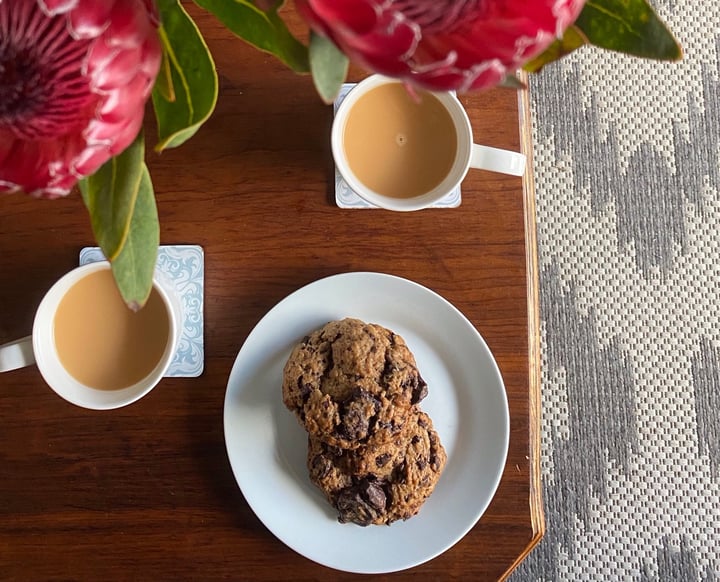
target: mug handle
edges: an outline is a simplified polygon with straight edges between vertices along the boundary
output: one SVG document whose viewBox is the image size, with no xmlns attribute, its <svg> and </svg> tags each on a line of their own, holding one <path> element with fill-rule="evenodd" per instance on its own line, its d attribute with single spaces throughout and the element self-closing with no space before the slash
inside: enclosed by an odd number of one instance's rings
<svg viewBox="0 0 720 582">
<path fill-rule="evenodd" d="M 473 144 L 471 154 L 470 167 L 480 169 L 516 176 L 523 176 L 526 164 L 526 156 L 521 153 L 477 144 Z"/>
<path fill-rule="evenodd" d="M 26 337 L 10 342 L 0 346 L 0 372 L 4 372 L 35 364 L 35 358 L 32 343 L 32 336 L 26 336 Z"/>
</svg>

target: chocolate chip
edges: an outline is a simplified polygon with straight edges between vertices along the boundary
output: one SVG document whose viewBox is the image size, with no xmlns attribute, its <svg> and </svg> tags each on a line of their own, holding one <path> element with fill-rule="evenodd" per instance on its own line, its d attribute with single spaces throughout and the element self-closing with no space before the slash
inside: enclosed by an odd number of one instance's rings
<svg viewBox="0 0 720 582">
<path fill-rule="evenodd" d="M 362 526 L 370 525 L 381 516 L 385 509 L 388 499 L 381 481 L 363 479 L 357 483 L 340 491 L 337 497 L 336 504 L 339 513 L 338 520 L 342 523 L 352 522 Z"/>
<path fill-rule="evenodd" d="M 369 431 L 369 420 L 362 409 L 351 405 L 345 412 L 342 418 L 342 433 L 349 439 L 362 439 L 366 437 Z"/>
<path fill-rule="evenodd" d="M 421 441 L 421 438 L 419 436 L 415 435 L 411 438 L 411 443 L 414 444 L 416 444 Z"/>
<path fill-rule="evenodd" d="M 326 353 L 326 361 L 324 362 L 325 366 L 324 368 L 323 375 L 327 375 L 328 372 L 332 369 L 334 365 L 333 352 L 330 348 Z"/>
<path fill-rule="evenodd" d="M 325 478 L 330 472 L 332 468 L 332 464 L 330 460 L 321 455 L 317 455 L 311 460 L 312 469 L 313 473 L 320 479 Z"/>
<path fill-rule="evenodd" d="M 375 508 L 379 510 L 384 510 L 386 506 L 387 498 L 386 494 L 379 482 L 372 482 L 365 479 L 360 485 L 362 491 L 368 502 Z"/>
<path fill-rule="evenodd" d="M 388 377 L 395 371 L 397 371 L 397 367 L 390 358 L 386 355 L 384 367 L 382 373 L 382 379 L 386 385 L 388 381 Z"/>
<path fill-rule="evenodd" d="M 416 461 L 416 464 L 418 468 L 420 471 L 424 470 L 427 465 L 427 463 L 424 458 L 423 460 L 422 458 Z"/>
<path fill-rule="evenodd" d="M 394 483 L 404 484 L 407 480 L 407 476 L 406 465 L 405 461 L 403 461 L 397 466 L 396 466 L 392 473 L 391 477 L 391 481 Z"/>
<path fill-rule="evenodd" d="M 312 384 L 303 381 L 303 377 L 301 375 L 297 380 L 298 388 L 303 399 L 307 399 L 307 398 L 312 390 Z"/>
<path fill-rule="evenodd" d="M 412 396 L 411 401 L 412 404 L 416 404 L 423 400 L 428 394 L 428 389 L 427 385 L 419 374 L 417 376 L 413 376 Z"/>
<path fill-rule="evenodd" d="M 440 465 L 438 457 L 434 454 L 433 453 L 430 457 L 429 461 L 431 466 L 434 471 L 439 471 L 440 469 Z"/>
<path fill-rule="evenodd" d="M 372 395 L 366 391 L 361 389 L 357 389 L 348 400 L 344 402 L 341 408 L 341 425 L 337 431 L 348 439 L 355 440 L 361 440 L 367 438 L 375 424 L 376 417 L 381 407 L 381 403 Z"/>
<path fill-rule="evenodd" d="M 391 455 L 388 453 L 383 453 L 385 454 L 378 455 L 375 460 L 375 463 L 377 467 L 382 467 L 391 459 Z"/>
</svg>

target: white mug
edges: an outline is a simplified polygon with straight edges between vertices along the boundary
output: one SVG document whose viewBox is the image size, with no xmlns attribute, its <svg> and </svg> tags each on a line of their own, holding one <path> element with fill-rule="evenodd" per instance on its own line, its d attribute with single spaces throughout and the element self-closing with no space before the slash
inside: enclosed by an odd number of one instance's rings
<svg viewBox="0 0 720 582">
<path fill-rule="evenodd" d="M 168 326 L 168 338 L 161 357 L 149 374 L 131 386 L 118 389 L 98 389 L 84 384 L 72 376 L 62 364 L 55 343 L 54 324 L 58 306 L 69 290 L 80 280 L 94 272 L 111 269 L 108 261 L 100 261 L 73 269 L 58 280 L 44 296 L 35 314 L 32 335 L 0 346 L 0 373 L 31 365 L 35 363 L 47 384 L 60 396 L 71 403 L 88 409 L 99 410 L 114 409 L 133 403 L 151 391 L 163 377 L 170 365 L 177 347 L 181 329 L 182 307 L 170 284 L 164 281 L 161 274 L 155 273 L 153 285 L 167 312 Z"/>
<path fill-rule="evenodd" d="M 410 198 L 401 198 L 384 195 L 366 186 L 355 174 L 348 163 L 344 145 L 344 135 L 349 115 L 359 99 L 375 88 L 390 83 L 400 84 L 401 81 L 379 75 L 372 75 L 354 86 L 337 108 L 331 131 L 331 148 L 336 167 L 350 188 L 359 196 L 374 206 L 397 211 L 409 211 L 423 209 L 431 206 L 455 190 L 460 184 L 471 167 L 510 175 L 521 176 L 525 172 L 526 158 L 522 153 L 473 143 L 472 127 L 466 111 L 455 95 L 449 92 L 432 93 L 444 107 L 452 119 L 457 135 L 457 152 L 450 171 L 438 185 L 428 192 Z"/>
</svg>

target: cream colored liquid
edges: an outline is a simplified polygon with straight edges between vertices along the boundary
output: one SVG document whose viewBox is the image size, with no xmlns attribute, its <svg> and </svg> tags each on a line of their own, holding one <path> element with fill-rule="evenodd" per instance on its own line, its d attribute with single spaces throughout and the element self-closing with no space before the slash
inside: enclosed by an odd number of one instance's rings
<svg viewBox="0 0 720 582">
<path fill-rule="evenodd" d="M 362 183 L 379 194 L 397 198 L 407 198 L 421 195 L 434 189 L 450 172 L 457 153 L 457 135 L 451 116 L 437 98 L 426 92 L 418 92 L 419 101 L 412 97 L 399 82 L 378 87 L 359 98 L 348 117 L 343 137 L 348 166 Z"/>
<path fill-rule="evenodd" d="M 145 306 L 137 312 L 131 311 L 124 303 L 116 287 L 110 270 L 102 270 L 90 274 L 79 281 L 69 290 L 59 304 L 54 321 L 54 338 L 59 357 L 66 370 L 76 379 L 86 385 L 97 389 L 114 390 L 131 386 L 148 375 L 161 359 L 169 339 L 169 321 L 167 311 L 160 295 L 153 289 Z"/>
</svg>

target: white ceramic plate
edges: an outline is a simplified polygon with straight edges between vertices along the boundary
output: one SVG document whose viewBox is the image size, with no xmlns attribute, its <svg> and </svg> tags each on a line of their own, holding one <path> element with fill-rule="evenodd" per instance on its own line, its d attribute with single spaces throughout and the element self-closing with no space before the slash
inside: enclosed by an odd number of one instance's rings
<svg viewBox="0 0 720 582">
<path fill-rule="evenodd" d="M 477 330 L 457 309 L 439 295 L 414 282 L 387 274 L 356 272 L 327 277 L 303 287 L 279 302 L 255 327 L 240 350 L 229 378 L 224 407 L 224 427 L 227 451 L 234 475 L 249 505 L 270 531 L 289 547 L 315 562 L 340 570 L 359 573 L 385 573 L 409 568 L 430 560 L 455 544 L 472 528 L 485 511 L 498 486 L 506 460 L 509 435 L 509 415 L 505 388 L 494 358 Z M 390 328 L 403 337 L 414 354 L 430 392 L 420 405 L 431 417 L 449 458 L 437 487 L 416 517 L 387 526 L 362 526 L 338 523 L 335 512 L 308 477 L 306 467 L 307 435 L 295 418 L 283 405 L 281 393 L 282 369 L 293 346 L 309 333 L 331 320 L 354 317 Z"/>
</svg>

